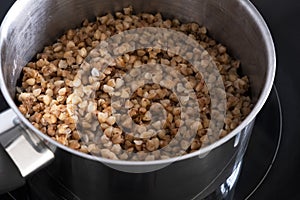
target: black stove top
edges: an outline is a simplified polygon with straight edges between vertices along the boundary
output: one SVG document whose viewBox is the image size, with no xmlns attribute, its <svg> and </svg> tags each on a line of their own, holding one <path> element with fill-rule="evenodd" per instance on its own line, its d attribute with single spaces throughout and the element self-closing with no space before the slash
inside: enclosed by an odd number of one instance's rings
<svg viewBox="0 0 300 200">
<path fill-rule="evenodd" d="M 300 27 L 296 26 L 300 16 L 300 2 L 296 0 L 279 1 L 265 0 L 252 0 L 264 17 L 271 30 L 277 51 L 277 75 L 272 93 L 262 111 L 258 116 L 250 142 L 245 157 L 239 181 L 235 190 L 234 199 L 300 199 L 300 192 L 297 185 L 292 181 L 300 178 L 298 171 L 300 167 L 300 150 L 298 147 L 300 144 L 299 128 L 295 128 L 300 117 L 300 109 L 297 109 L 297 102 L 300 102 L 300 90 L 298 91 L 296 83 L 300 69 L 297 65 L 300 61 L 300 56 L 298 56 L 298 45 L 300 41 Z M 25 200 L 31 200 L 29 196 L 27 186 L 25 186 L 17 190 L 0 196 L 0 199 L 7 200 L 16 199 Z M 9 0 L 1 2 L 0 13 L 1 20 L 14 1 Z M 6 110 L 7 104 L 0 95 L 0 111 Z"/>
</svg>

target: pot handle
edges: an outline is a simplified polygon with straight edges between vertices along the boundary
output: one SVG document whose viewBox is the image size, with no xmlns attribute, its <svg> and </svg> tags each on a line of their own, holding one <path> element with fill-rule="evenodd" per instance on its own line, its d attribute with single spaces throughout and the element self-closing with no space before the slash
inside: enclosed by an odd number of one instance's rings
<svg viewBox="0 0 300 200">
<path fill-rule="evenodd" d="M 32 173 L 37 170 L 41 168 L 50 162 L 54 157 L 54 155 L 39 138 L 25 127 L 18 119 L 15 113 L 10 109 L 0 114 L 0 120 L 1 124 L 0 131 L 0 194 L 13 190 L 25 184 L 25 178 Z"/>
</svg>

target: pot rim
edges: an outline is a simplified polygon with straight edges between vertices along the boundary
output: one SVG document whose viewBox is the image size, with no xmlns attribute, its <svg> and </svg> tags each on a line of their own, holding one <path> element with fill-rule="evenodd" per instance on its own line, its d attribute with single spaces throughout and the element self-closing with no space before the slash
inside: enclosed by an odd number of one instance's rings
<svg viewBox="0 0 300 200">
<path fill-rule="evenodd" d="M 194 152 L 185 155 L 167 159 L 162 160 L 146 161 L 137 161 L 115 160 L 108 159 L 91 155 L 74 150 L 59 143 L 52 139 L 48 136 L 33 126 L 23 115 L 19 110 L 10 95 L 3 78 L 3 68 L 0 63 L 1 70 L 0 71 L 0 87 L 4 97 L 12 110 L 16 113 L 18 117 L 30 130 L 34 131 L 37 135 L 46 141 L 57 147 L 70 153 L 88 159 L 101 162 L 107 164 L 129 166 L 135 166 L 168 164 L 173 162 L 180 161 L 191 158 L 196 156 L 205 155 L 214 149 L 217 148 L 231 139 L 239 133 L 253 121 L 266 102 L 270 93 L 272 89 L 275 77 L 276 71 L 276 54 L 274 45 L 272 37 L 266 23 L 261 15 L 252 3 L 248 0 L 239 1 L 249 12 L 251 16 L 255 21 L 262 32 L 263 40 L 266 44 L 268 57 L 268 67 L 267 71 L 265 84 L 263 88 L 260 96 L 255 106 L 251 112 L 243 121 L 240 125 L 224 137 L 213 143 Z M 3 38 L 10 24 L 14 14 L 20 12 L 20 8 L 22 8 L 25 1 L 16 1 L 7 14 L 4 19 L 1 25 L 0 30 L 0 47 L 2 46 Z M 1 61 L 1 53 L 0 55 L 0 59 Z"/>
</svg>

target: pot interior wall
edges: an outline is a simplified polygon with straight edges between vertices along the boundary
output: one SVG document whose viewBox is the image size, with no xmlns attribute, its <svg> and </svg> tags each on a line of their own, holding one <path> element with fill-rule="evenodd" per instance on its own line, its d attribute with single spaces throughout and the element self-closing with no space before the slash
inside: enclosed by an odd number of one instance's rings
<svg viewBox="0 0 300 200">
<path fill-rule="evenodd" d="M 83 19 L 87 18 L 91 20 L 96 16 L 110 12 L 118 11 L 127 6 L 132 5 L 136 12 L 161 12 L 164 17 L 177 18 L 184 22 L 197 22 L 201 25 L 205 25 L 212 36 L 229 48 L 229 50 L 236 58 L 241 60 L 243 72 L 250 77 L 251 85 L 251 90 L 254 102 L 256 102 L 264 86 L 264 82 L 266 78 L 268 62 L 267 48 L 264 41 L 263 32 L 254 21 L 255 17 L 252 11 L 242 5 L 248 2 L 233 0 L 224 1 L 214 0 L 175 0 L 171 1 L 167 0 L 153 0 L 145 2 L 138 0 L 120 0 L 116 1 L 102 0 L 92 0 L 88 1 L 74 0 L 55 0 L 51 1 L 37 0 L 35 1 L 17 1 L 13 8 L 15 10 L 7 16 L 5 26 L 2 26 L 1 39 L 1 63 L 5 81 L 11 96 L 13 97 L 15 93 L 15 86 L 23 66 L 34 57 L 37 52 L 41 51 L 44 46 L 52 43 L 61 34 L 68 29 L 79 26 Z"/>
</svg>

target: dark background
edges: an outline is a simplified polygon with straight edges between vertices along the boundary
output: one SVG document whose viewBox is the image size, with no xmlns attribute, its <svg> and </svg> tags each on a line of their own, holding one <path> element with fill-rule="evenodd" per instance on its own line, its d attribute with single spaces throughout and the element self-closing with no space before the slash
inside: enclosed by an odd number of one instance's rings
<svg viewBox="0 0 300 200">
<path fill-rule="evenodd" d="M 299 47 L 300 43 L 300 1 L 294 0 L 276 1 L 278 0 L 252 0 L 265 19 L 272 33 L 277 53 L 277 76 L 275 81 L 279 94 L 282 106 L 283 116 L 283 136 L 278 156 L 267 178 L 252 198 L 257 199 L 300 199 L 300 190 L 298 181 L 300 177 L 300 129 L 299 125 L 300 119 L 300 109 L 299 105 L 300 101 L 300 89 L 299 85 L 300 67 L 300 51 Z"/>
<path fill-rule="evenodd" d="M 300 0 L 252 0 L 265 19 L 272 33 L 277 53 L 277 74 L 275 83 L 278 90 L 282 106 L 283 116 L 283 135 L 278 155 L 266 179 L 250 199 L 286 199 L 293 200 L 300 199 L 300 183 L 296 183 L 300 178 L 300 125 L 300 108 L 298 104 L 300 101 L 300 89 L 299 85 L 300 79 Z M 10 0 L 0 2 L 0 19 L 2 19 L 7 11 L 14 1 Z M 0 109 L 6 107 L 5 102 L 0 102 Z M 275 126 L 273 123 L 269 123 L 265 126 Z"/>
</svg>

